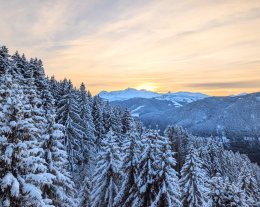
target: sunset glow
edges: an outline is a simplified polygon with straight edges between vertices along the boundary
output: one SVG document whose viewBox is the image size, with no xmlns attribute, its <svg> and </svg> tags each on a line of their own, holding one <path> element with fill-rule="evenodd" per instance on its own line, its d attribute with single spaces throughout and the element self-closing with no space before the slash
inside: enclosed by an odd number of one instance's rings
<svg viewBox="0 0 260 207">
<path fill-rule="evenodd" d="M 1 44 L 7 45 L 12 53 L 16 50 L 23 52 L 30 57 L 37 56 L 43 60 L 47 75 L 55 75 L 57 79 L 70 78 L 77 87 L 81 82 L 85 82 L 88 88 L 95 94 L 102 90 L 118 90 L 130 87 L 156 91 L 197 91 L 213 95 L 225 95 L 246 92 L 255 92 L 260 90 L 260 2 L 244 0 L 211 1 L 197 0 L 179 1 L 175 0 L 113 1 L 82 0 L 44 1 L 16 0 L 12 1 L 2 1 L 0 5 L 0 25 L 2 29 L 0 34 Z"/>
<path fill-rule="evenodd" d="M 142 90 L 142 89 L 150 91 L 158 91 L 156 89 L 158 88 L 150 83 L 144 83 L 141 85 L 136 87 L 136 89 Z"/>
</svg>

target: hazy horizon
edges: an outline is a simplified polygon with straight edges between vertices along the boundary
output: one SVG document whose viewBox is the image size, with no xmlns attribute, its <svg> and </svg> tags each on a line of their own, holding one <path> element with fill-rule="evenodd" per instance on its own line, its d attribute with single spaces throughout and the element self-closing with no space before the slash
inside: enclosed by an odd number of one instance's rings
<svg viewBox="0 0 260 207">
<path fill-rule="evenodd" d="M 225 95 L 256 92 L 260 90 L 260 3 L 256 1 L 237 0 L 219 1 L 190 0 L 185 2 L 172 0 L 153 1 L 116 1 L 100 1 L 96 0 L 78 1 L 67 0 L 61 1 L 30 1 L 15 0 L 13 1 L 3 1 L 0 6 L 0 25 L 2 29 L 0 36 L 1 44 L 6 45 L 12 54 L 17 50 L 21 53 L 25 53 L 28 58 L 35 57 L 42 58 L 47 76 L 55 75 L 58 80 L 65 78 L 71 79 L 77 87 L 83 81 L 92 93 L 96 94 L 102 90 L 113 91 L 130 87 L 138 89 L 142 88 L 156 92 L 179 91 L 201 92 L 210 95 Z"/>
<path fill-rule="evenodd" d="M 116 90 L 105 90 L 105 89 L 98 92 L 95 94 L 98 94 L 102 92 L 109 92 L 107 93 L 118 91 L 123 91 L 129 89 L 143 90 L 151 92 L 160 93 L 158 94 L 174 93 L 190 92 L 195 93 L 199 93 L 210 96 L 235 96 L 239 95 L 255 93 L 260 92 L 260 89 L 259 91 L 251 92 L 246 92 L 246 91 L 239 93 L 235 93 L 220 95 L 216 94 L 214 95 L 213 93 L 213 95 L 201 92 L 202 91 L 186 91 L 182 90 L 176 91 L 169 91 L 171 90 L 165 91 L 153 91 L 153 90 L 138 88 L 140 89 L 128 87 L 126 88 L 120 88 Z"/>
</svg>

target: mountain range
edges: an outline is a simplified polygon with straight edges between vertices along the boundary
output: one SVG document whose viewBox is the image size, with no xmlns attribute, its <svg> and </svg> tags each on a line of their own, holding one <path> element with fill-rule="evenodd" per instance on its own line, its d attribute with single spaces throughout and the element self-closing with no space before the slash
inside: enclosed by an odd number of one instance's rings
<svg viewBox="0 0 260 207">
<path fill-rule="evenodd" d="M 143 90 L 132 89 L 134 88 L 129 88 L 124 90 L 118 91 L 113 91 L 111 92 L 103 91 L 99 93 L 99 96 L 104 99 L 110 102 L 119 101 L 124 101 L 138 98 L 155 100 L 168 101 L 175 107 L 180 107 L 188 103 L 202 99 L 203 99 L 209 96 L 208 95 L 200 93 L 184 92 L 178 92 L 174 93 L 170 92 L 166 93 L 158 93 L 141 89 Z"/>
<path fill-rule="evenodd" d="M 205 94 L 188 92 L 164 93 L 164 94 L 143 90 L 138 90 L 129 88 L 125 90 L 109 92 L 104 91 L 99 94 L 100 97 L 108 101 L 113 105 L 117 105 L 123 108 L 127 108 L 131 111 L 132 115 L 141 119 L 145 125 L 153 128 L 156 126 L 163 130 L 168 124 L 176 124 L 184 127 L 189 131 L 196 135 L 205 136 L 217 135 L 233 137 L 234 136 L 247 136 L 260 137 L 260 93 L 244 94 L 228 96 L 209 96 Z"/>
</svg>

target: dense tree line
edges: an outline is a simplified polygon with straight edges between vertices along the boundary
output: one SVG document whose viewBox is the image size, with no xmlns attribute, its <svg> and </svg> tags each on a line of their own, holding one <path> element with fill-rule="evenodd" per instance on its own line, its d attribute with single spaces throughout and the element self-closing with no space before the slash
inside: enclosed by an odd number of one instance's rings
<svg viewBox="0 0 260 207">
<path fill-rule="evenodd" d="M 122 110 L 118 107 L 112 107 L 98 96 L 92 96 L 82 82 L 79 89 L 75 88 L 70 80 L 57 81 L 54 77 L 49 78 L 45 76 L 42 61 L 36 58 L 28 60 L 17 52 L 10 57 L 7 47 L 1 46 L 0 52 L 0 206 L 9 207 L 31 206 L 84 207 L 126 207 L 133 206 L 148 207 L 152 206 L 165 207 L 185 207 L 206 206 L 211 207 L 238 206 L 256 206 L 260 198 L 260 170 L 258 165 L 251 163 L 247 156 L 224 149 L 220 140 L 212 137 L 206 138 L 194 137 L 178 126 L 169 126 L 162 134 L 157 130 L 147 129 L 137 120 L 133 118 L 127 109 Z"/>
</svg>

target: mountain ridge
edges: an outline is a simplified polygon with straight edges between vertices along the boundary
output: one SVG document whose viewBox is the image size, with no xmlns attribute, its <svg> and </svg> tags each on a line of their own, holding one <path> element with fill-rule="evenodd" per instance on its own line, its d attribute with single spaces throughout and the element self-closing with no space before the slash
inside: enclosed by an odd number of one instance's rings
<svg viewBox="0 0 260 207">
<path fill-rule="evenodd" d="M 208 97 L 208 95 L 196 92 L 197 93 L 180 91 L 179 92 L 175 92 L 159 93 L 146 90 L 145 89 L 139 90 L 132 88 L 128 88 L 124 90 L 112 91 L 111 92 L 105 91 L 101 91 L 98 95 L 102 98 L 110 102 L 113 101 L 123 101 L 128 100 L 134 98 L 143 98 L 147 99 L 154 98 L 160 100 L 166 100 L 170 101 L 174 103 L 176 107 L 179 107 L 183 105 L 181 103 L 185 102 L 189 103 L 194 101 Z"/>
</svg>

